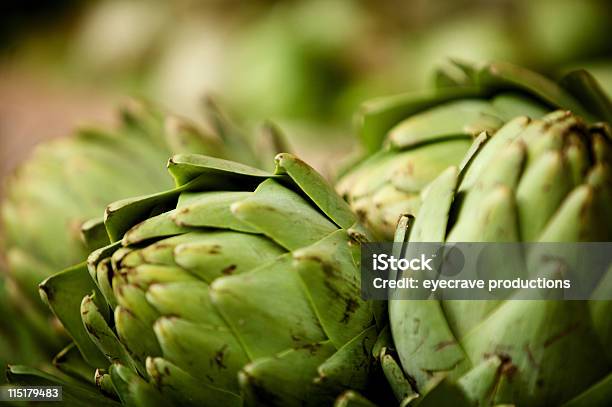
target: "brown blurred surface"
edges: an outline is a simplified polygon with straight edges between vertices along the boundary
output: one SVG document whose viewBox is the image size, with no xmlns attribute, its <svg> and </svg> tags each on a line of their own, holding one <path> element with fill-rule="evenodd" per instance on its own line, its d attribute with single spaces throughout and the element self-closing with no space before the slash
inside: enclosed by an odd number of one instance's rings
<svg viewBox="0 0 612 407">
<path fill-rule="evenodd" d="M 10 66 L 0 66 L 0 198 L 7 178 L 40 142 L 50 139 L 69 135 L 80 125 L 93 123 L 111 125 L 116 124 L 116 109 L 126 97 L 111 92 L 101 92 L 99 87 L 69 84 L 40 74 Z M 326 176 L 331 176 L 340 158 L 350 150 L 352 143 L 351 137 L 346 135 L 337 135 L 328 139 L 325 150 L 316 149 L 317 137 L 313 136 L 331 130 L 312 126 L 295 126 L 290 123 L 282 123 L 282 127 L 293 151 L 309 162 Z"/>
<path fill-rule="evenodd" d="M 113 123 L 113 115 L 114 97 L 101 93 L 99 89 L 69 86 L 64 83 L 55 83 L 35 73 L 8 66 L 0 67 L 0 179 L 4 179 L 24 159 L 37 143 L 44 140 L 69 134 L 77 125 L 85 123 Z M 0 183 L 0 197 L 3 191 Z"/>
</svg>

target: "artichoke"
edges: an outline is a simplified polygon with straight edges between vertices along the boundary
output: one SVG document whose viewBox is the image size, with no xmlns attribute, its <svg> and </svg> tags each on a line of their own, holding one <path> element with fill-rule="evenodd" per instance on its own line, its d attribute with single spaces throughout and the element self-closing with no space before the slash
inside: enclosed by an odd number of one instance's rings
<svg viewBox="0 0 612 407">
<path fill-rule="evenodd" d="M 510 404 L 521 406 L 563 405 L 568 406 L 609 406 L 612 399 L 612 301 L 555 301 L 533 300 L 481 301 L 389 301 L 389 317 L 394 346 L 399 360 L 396 365 L 391 351 L 385 357 L 389 377 L 402 378 L 396 381 L 396 392 L 406 405 L 416 397 L 420 406 L 455 405 L 461 406 Z M 480 136 L 460 166 L 449 167 L 430 184 L 414 223 L 403 220 L 397 234 L 398 242 L 595 242 L 612 240 L 612 140 L 608 124 L 589 125 L 580 117 L 567 111 L 555 111 L 538 120 L 520 116 L 510 121 L 490 137 L 486 134 Z M 403 376 L 391 375 L 401 366 Z"/>
<path fill-rule="evenodd" d="M 81 129 L 74 137 L 64 138 L 38 146 L 33 155 L 7 183 L 6 198 L 2 204 L 3 250 L 11 280 L 7 282 L 7 293 L 15 304 L 13 323 L 25 325 L 39 346 L 29 347 L 23 339 L 14 341 L 24 343 L 24 351 L 18 356 L 8 347 L 0 346 L 0 357 L 31 363 L 41 361 L 41 350 L 46 359 L 51 352 L 57 352 L 66 342 L 60 335 L 49 335 L 48 309 L 40 302 L 37 286 L 44 278 L 83 259 L 89 251 L 106 244 L 104 233 L 98 242 L 94 236 L 87 237 L 93 246 L 87 247 L 82 240 L 82 233 L 95 234 L 101 220 L 84 222 L 99 214 L 108 202 L 134 195 L 151 193 L 170 186 L 162 164 L 172 153 L 187 152 L 204 153 L 221 157 L 234 157 L 243 161 L 258 164 L 258 160 L 246 143 L 210 101 L 206 110 L 211 131 L 204 133 L 188 122 L 177 117 L 167 117 L 153 107 L 135 101 L 122 110 L 120 127 L 113 131 L 90 128 Z M 2 333 L 11 336 L 10 328 Z"/>
<path fill-rule="evenodd" d="M 351 164 L 338 181 L 337 188 L 366 225 L 382 240 L 392 240 L 398 218 L 403 214 L 416 214 L 421 203 L 421 191 L 449 165 L 458 165 L 474 140 L 482 132 L 493 134 L 509 121 L 519 115 L 526 115 L 536 119 L 557 108 L 569 109 L 590 121 L 598 119 L 612 120 L 605 97 L 590 75 L 584 71 L 576 71 L 569 74 L 557 84 L 531 71 L 505 63 L 495 63 L 474 65 L 454 62 L 436 72 L 436 88 L 427 91 L 380 98 L 364 103 L 357 117 L 357 125 L 368 157 Z"/>
<path fill-rule="evenodd" d="M 103 392 L 127 405 L 283 405 L 329 405 L 340 395 L 339 406 L 362 399 L 354 392 L 342 395 L 346 389 L 368 392 L 372 351 L 382 320 L 382 304 L 361 300 L 359 274 L 360 242 L 370 238 L 348 206 L 312 168 L 286 152 L 276 157 L 276 169 L 273 174 L 229 161 L 192 154 L 175 155 L 167 165 L 176 185 L 172 190 L 115 202 L 107 207 L 103 223 L 111 244 L 92 252 L 86 262 L 50 277 L 40 285 L 41 295 L 74 339 L 75 347 L 68 347 L 57 359 L 59 369 L 83 381 L 79 385 L 54 379 L 17 365 L 8 372 L 13 382 L 30 383 L 38 375 L 38 383 L 55 380 L 73 395 L 85 390 L 89 395 L 97 389 L 82 383 L 95 381 Z"/>
<path fill-rule="evenodd" d="M 349 0 L 313 0 L 276 4 L 263 12 L 258 18 L 243 26 L 234 36 L 235 42 L 228 47 L 227 72 L 222 82 L 228 96 L 236 108 L 247 110 L 252 117 L 280 117 L 293 120 L 306 120 L 310 125 L 315 121 L 329 121 L 337 118 L 340 93 L 356 79 L 356 64 L 351 64 L 351 54 L 358 53 L 359 39 L 366 35 L 368 18 L 361 5 Z M 266 94 L 275 96 L 262 98 Z M 245 66 L 251 67 L 246 73 Z"/>
</svg>

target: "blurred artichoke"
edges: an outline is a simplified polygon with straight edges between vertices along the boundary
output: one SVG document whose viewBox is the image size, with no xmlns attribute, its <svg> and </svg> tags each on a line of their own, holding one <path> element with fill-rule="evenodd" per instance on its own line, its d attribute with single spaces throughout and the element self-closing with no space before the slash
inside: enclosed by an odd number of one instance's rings
<svg viewBox="0 0 612 407">
<path fill-rule="evenodd" d="M 0 356 L 15 361 L 35 363 L 41 360 L 40 355 L 58 351 L 66 340 L 60 336 L 51 335 L 47 308 L 39 301 L 38 284 L 48 276 L 83 259 L 89 251 L 107 243 L 102 233 L 100 241 L 95 241 L 95 236 L 88 236 L 93 246 L 87 247 L 82 240 L 82 234 L 93 234 L 101 229 L 94 226 L 102 220 L 84 223 L 90 218 L 99 214 L 108 202 L 137 194 L 147 194 L 170 186 L 162 164 L 172 153 L 185 152 L 204 153 L 221 157 L 233 157 L 257 166 L 258 161 L 248 144 L 210 102 L 207 111 L 211 129 L 205 134 L 179 117 L 166 117 L 160 112 L 142 103 L 134 102 L 121 112 L 121 126 L 116 130 L 82 129 L 74 137 L 64 138 L 38 146 L 33 155 L 7 183 L 6 198 L 2 204 L 3 249 L 10 278 L 7 289 L 15 305 L 13 323 L 23 323 L 34 337 L 29 341 L 38 341 L 38 347 L 30 347 L 24 339 L 14 340 L 25 347 L 19 355 L 5 346 L 0 346 Z M 11 330 L 2 333 L 11 336 Z"/>
<path fill-rule="evenodd" d="M 348 167 L 348 171 L 340 177 L 337 188 L 364 222 L 381 239 L 392 240 L 399 215 L 416 213 L 421 204 L 421 193 L 425 186 L 450 165 L 457 165 L 468 150 L 474 138 L 482 132 L 493 134 L 507 122 L 518 115 L 539 117 L 556 108 L 570 109 L 590 121 L 598 119 L 612 120 L 608 100 L 588 73 L 581 71 L 571 72 L 557 84 L 531 71 L 505 63 L 497 63 L 473 65 L 454 62 L 436 72 L 436 88 L 425 92 L 405 94 L 375 99 L 365 103 L 357 117 L 357 125 L 365 148 L 369 156 Z"/>
<path fill-rule="evenodd" d="M 347 205 L 313 169 L 289 154 L 278 154 L 274 174 L 229 161 L 189 154 L 174 156 L 167 166 L 177 186 L 169 191 L 119 201 L 107 206 L 104 225 L 112 244 L 93 252 L 84 264 L 54 275 L 41 284 L 42 296 L 71 335 L 83 358 L 72 347 L 65 350 L 59 369 L 91 383 L 95 380 L 103 392 L 127 405 L 268 405 L 330 405 L 346 388 L 367 391 L 371 353 L 381 320 L 381 304 L 361 300 L 359 280 L 360 242 L 368 237 Z M 38 374 L 39 382 L 52 379 L 17 365 L 8 373 L 15 383 L 28 383 Z M 76 394 L 84 389 L 59 380 L 67 393 Z M 342 403 L 357 396 L 351 394 L 341 397 Z M 91 385 L 88 395 L 98 391 Z"/>
<path fill-rule="evenodd" d="M 310 122 L 334 119 L 339 96 L 359 67 L 350 58 L 365 31 L 367 18 L 360 4 L 345 0 L 311 0 L 275 4 L 258 19 L 245 25 L 229 52 L 228 73 L 225 83 L 229 98 L 238 108 L 242 108 L 255 117 L 281 117 L 285 119 L 306 119 Z M 274 95 L 263 99 L 261 95 Z"/>
<path fill-rule="evenodd" d="M 582 1 L 566 0 L 541 0 L 536 2 L 527 0 L 517 0 L 516 4 L 515 27 L 513 27 L 516 34 L 515 40 L 521 44 L 523 58 L 532 65 L 554 69 L 561 65 L 592 58 L 597 58 L 610 55 L 612 49 L 609 41 L 607 41 L 608 29 L 612 21 L 612 14 L 609 1 L 603 0 L 586 0 Z"/>
<path fill-rule="evenodd" d="M 392 335 L 401 366 L 412 392 L 399 393 L 406 403 L 417 397 L 421 406 L 454 405 L 460 406 L 509 404 L 523 406 L 561 405 L 568 406 L 608 406 L 612 400 L 612 302 L 511 300 L 507 301 L 426 301 L 390 301 L 389 308 Z M 450 167 L 434 180 L 428 189 L 413 226 L 407 229 L 401 226 L 398 235 L 400 241 L 417 242 L 581 242 L 612 240 L 612 140 L 608 124 L 588 125 L 579 117 L 567 111 L 557 111 L 535 120 L 522 116 L 510 121 L 491 137 L 482 134 L 460 167 Z M 389 371 L 393 370 L 393 363 L 387 360 Z"/>
</svg>

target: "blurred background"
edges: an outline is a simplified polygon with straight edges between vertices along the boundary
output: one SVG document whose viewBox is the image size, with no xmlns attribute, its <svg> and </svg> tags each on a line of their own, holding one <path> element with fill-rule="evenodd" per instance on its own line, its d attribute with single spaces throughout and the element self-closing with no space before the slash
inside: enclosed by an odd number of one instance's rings
<svg viewBox="0 0 612 407">
<path fill-rule="evenodd" d="M 43 139 L 67 135 L 76 124 L 95 122 L 113 123 L 115 106 L 129 96 L 144 97 L 177 114 L 199 121 L 202 95 L 212 95 L 247 127 L 266 118 L 279 123 L 296 151 L 324 171 L 330 157 L 350 149 L 355 141 L 351 134 L 351 115 L 361 101 L 370 97 L 427 87 L 430 70 L 447 57 L 516 62 L 554 76 L 563 70 L 578 66 L 588 67 L 610 89 L 612 82 L 611 6 L 605 0 L 423 0 L 401 1 L 315 0 L 304 1 L 176 0 L 171 2 L 147 0 L 57 0 L 53 1 L 3 0 L 0 10 L 0 173 L 8 173 Z M 327 156 L 317 155 L 308 148 L 318 139 L 325 139 Z"/>
</svg>

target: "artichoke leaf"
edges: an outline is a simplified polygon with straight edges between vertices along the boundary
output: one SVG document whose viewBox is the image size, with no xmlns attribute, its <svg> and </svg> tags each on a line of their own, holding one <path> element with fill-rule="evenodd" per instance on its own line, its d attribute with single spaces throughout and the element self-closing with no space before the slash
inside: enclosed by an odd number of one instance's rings
<svg viewBox="0 0 612 407">
<path fill-rule="evenodd" d="M 104 356 L 91 340 L 83 325 L 80 312 L 80 306 L 82 298 L 97 289 L 88 272 L 84 262 L 73 267 L 51 276 L 40 284 L 41 297 L 71 336 L 86 361 L 93 366 L 104 366 L 108 363 Z"/>
</svg>

